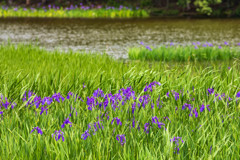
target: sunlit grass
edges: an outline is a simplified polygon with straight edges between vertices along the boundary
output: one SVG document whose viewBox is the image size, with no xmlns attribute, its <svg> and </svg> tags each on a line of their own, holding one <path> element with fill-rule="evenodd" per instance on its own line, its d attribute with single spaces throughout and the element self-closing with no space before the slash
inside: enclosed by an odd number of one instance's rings
<svg viewBox="0 0 240 160">
<path fill-rule="evenodd" d="M 210 61 L 227 60 L 231 60 L 235 58 L 240 58 L 240 46 L 236 46 L 232 47 L 228 46 L 197 46 L 192 45 L 190 46 L 183 46 L 178 45 L 174 46 L 164 46 L 156 47 L 148 46 L 134 47 L 129 49 L 128 54 L 130 59 L 135 60 L 139 59 L 140 60 L 147 60 L 166 61 Z"/>
<path fill-rule="evenodd" d="M 122 10 L 116 9 L 88 9 L 86 10 L 82 9 L 78 9 L 66 10 L 62 8 L 58 9 L 50 9 L 46 10 L 42 9 L 33 9 L 35 10 L 19 8 L 15 11 L 14 8 L 5 9 L 1 9 L 0 7 L 0 17 L 42 17 L 42 18 L 46 17 L 53 18 L 123 18 L 142 17 L 149 17 L 148 13 L 144 10 L 138 9 L 140 10 L 120 9 Z"/>
<path fill-rule="evenodd" d="M 127 62 L 120 60 L 115 60 L 106 55 L 52 51 L 47 51 L 31 45 L 20 45 L 16 46 L 8 44 L 0 46 L 0 93 L 10 101 L 17 104 L 14 109 L 1 107 L 3 114 L 0 121 L 0 151 L 1 159 L 86 159 L 90 157 L 94 159 L 206 159 L 229 159 L 239 159 L 240 142 L 239 138 L 239 104 L 235 95 L 240 91 L 240 68 L 238 60 L 233 61 L 202 64 L 203 63 L 167 63 L 139 61 Z M 124 106 L 121 101 L 114 111 L 110 103 L 106 109 L 96 107 L 90 112 L 86 103 L 87 96 L 91 97 L 94 90 L 100 88 L 106 93 L 118 94 L 118 90 L 131 86 L 137 98 L 126 101 Z M 70 90 L 85 101 L 77 100 L 73 97 L 60 103 L 54 101 L 48 108 L 48 114 L 39 115 L 41 108 L 27 106 L 22 100 L 24 93 L 30 90 L 42 97 L 51 96 L 55 93 L 61 93 L 65 98 Z M 101 123 L 104 127 L 85 140 L 81 139 L 81 135 L 86 131 L 89 123 L 97 122 L 99 117 L 108 112 L 109 120 L 105 117 Z M 137 108 L 132 115 L 132 102 L 139 102 L 138 98 L 143 95 L 151 95 L 151 101 L 144 107 Z M 186 103 L 191 104 L 199 113 L 198 117 L 189 117 L 190 111 L 181 107 Z M 65 141 L 56 141 L 51 135 L 60 128 L 64 133 Z M 179 154 L 173 152 L 176 145 L 169 140 L 178 136 L 185 141 L 179 145 Z M 153 91 L 143 92 L 146 84 L 157 80 L 162 85 L 153 87 Z M 151 124 L 153 116 L 157 116 L 166 126 L 160 129 L 156 125 Z M 71 114 L 72 127 L 61 128 L 63 121 Z M 126 143 L 122 146 L 116 139 L 116 134 L 126 134 Z M 123 126 L 117 126 L 115 121 L 112 126 L 111 121 L 115 117 L 119 117 Z M 147 135 L 144 131 L 144 125 L 148 121 L 152 127 Z M 133 117 L 139 122 L 140 130 L 136 127 L 131 129 Z M 210 113 L 206 108 L 203 112 L 199 111 L 201 104 L 210 105 Z M 30 133 L 38 125 L 43 131 L 42 136 L 36 132 Z M 220 100 L 215 96 L 216 92 L 221 95 L 225 92 L 225 97 Z M 214 94 L 210 95 L 206 89 L 214 87 Z M 175 92 L 179 93 L 179 100 L 174 96 Z M 101 102 L 103 98 L 99 97 L 97 101 Z M 225 100 L 229 97 L 233 98 L 231 101 Z M 169 116 L 169 120 L 163 118 Z"/>
</svg>

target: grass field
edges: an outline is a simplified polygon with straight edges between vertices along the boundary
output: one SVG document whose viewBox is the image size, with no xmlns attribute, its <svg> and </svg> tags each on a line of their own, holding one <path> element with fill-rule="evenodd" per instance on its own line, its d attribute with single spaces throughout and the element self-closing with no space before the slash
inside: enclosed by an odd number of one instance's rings
<svg viewBox="0 0 240 160">
<path fill-rule="evenodd" d="M 239 101 L 240 93 L 240 71 L 239 60 L 198 63 L 166 63 L 156 62 L 115 60 L 106 55 L 79 53 L 61 53 L 57 51 L 47 51 L 36 46 L 28 45 L 22 45 L 14 46 L 10 44 L 0 45 L 0 92 L 2 96 L 0 102 L 0 111 L 1 117 L 0 124 L 0 159 L 240 159 L 240 140 L 239 132 L 240 128 L 240 105 Z"/>
<path fill-rule="evenodd" d="M 229 45 L 229 43 L 224 41 L 223 45 L 212 45 L 214 44 L 208 42 L 204 43 L 201 44 L 200 42 L 194 43 L 191 45 L 184 46 L 182 45 L 174 45 L 174 42 L 169 45 L 163 45 L 158 47 L 148 46 L 144 45 L 142 41 L 140 47 L 136 47 L 130 48 L 128 52 L 129 56 L 130 59 L 135 60 L 139 59 L 140 60 L 145 60 L 166 61 L 178 61 L 182 62 L 187 61 L 206 61 L 231 60 L 235 58 L 239 58 L 240 56 L 240 43 L 233 45 Z"/>
<path fill-rule="evenodd" d="M 116 8 L 98 8 L 87 9 L 75 8 L 71 9 L 59 8 L 50 8 L 46 9 L 38 8 L 0 8 L 0 17 L 5 17 L 3 18 L 12 17 L 31 17 L 38 18 L 36 17 L 43 18 L 123 18 L 144 17 L 148 17 L 149 15 L 146 10 L 138 9 L 134 9 L 120 8 L 122 9 Z"/>
</svg>

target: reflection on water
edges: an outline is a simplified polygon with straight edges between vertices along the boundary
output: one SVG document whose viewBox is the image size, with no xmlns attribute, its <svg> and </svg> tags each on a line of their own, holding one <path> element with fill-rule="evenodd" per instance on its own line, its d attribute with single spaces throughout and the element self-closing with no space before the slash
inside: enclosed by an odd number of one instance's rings
<svg viewBox="0 0 240 160">
<path fill-rule="evenodd" d="M 94 19 L 25 19 L 0 19 L 0 42 L 6 42 L 10 40 L 15 43 L 22 42 L 36 42 L 48 49 L 54 49 L 56 48 L 64 50 L 72 49 L 73 50 L 81 50 L 105 52 L 117 58 L 127 58 L 127 50 L 129 47 L 138 45 L 142 41 L 148 45 L 159 45 L 164 43 L 179 42 L 184 44 L 196 41 L 206 42 L 207 41 L 219 44 L 224 42 L 222 41 L 227 41 L 231 43 L 240 43 L 240 19 L 158 19 L 154 18 L 144 19 L 125 19 L 120 20 Z"/>
</svg>

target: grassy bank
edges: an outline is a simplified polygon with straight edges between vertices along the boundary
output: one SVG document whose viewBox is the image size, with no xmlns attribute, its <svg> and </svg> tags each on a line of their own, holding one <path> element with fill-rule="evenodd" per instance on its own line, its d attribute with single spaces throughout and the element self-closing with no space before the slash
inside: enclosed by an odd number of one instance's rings
<svg viewBox="0 0 240 160">
<path fill-rule="evenodd" d="M 205 43 L 201 44 L 200 42 L 197 43 L 193 43 L 193 45 L 185 46 L 171 44 L 167 46 L 163 45 L 159 47 L 146 46 L 142 43 L 143 44 L 139 47 L 134 47 L 129 49 L 128 54 L 130 59 L 135 60 L 137 59 L 144 60 L 169 61 L 210 61 L 227 60 L 231 60 L 235 58 L 240 58 L 240 43 L 234 46 L 229 46 L 228 42 L 224 42 L 223 45 L 214 45 L 210 43 Z"/>
<path fill-rule="evenodd" d="M 3 18 L 12 17 L 33 17 L 38 18 L 36 17 L 45 18 L 122 18 L 143 17 L 148 17 L 148 13 L 144 10 L 138 9 L 134 9 L 134 10 L 126 8 L 74 8 L 47 8 L 49 9 L 43 8 L 19 8 L 21 7 L 15 8 L 6 8 L 2 7 L 0 10 L 0 17 L 5 17 Z"/>
<path fill-rule="evenodd" d="M 240 144 L 239 139 L 239 102 L 240 92 L 239 61 L 203 64 L 199 63 L 180 63 L 176 64 L 153 62 L 131 62 L 117 61 L 105 55 L 89 54 L 51 52 L 29 45 L 20 45 L 16 48 L 12 45 L 1 45 L 0 50 L 0 92 L 2 96 L 0 103 L 1 108 L 0 133 L 0 154 L 2 159 L 85 159 L 89 157 L 93 159 L 203 159 L 211 158 L 216 159 L 239 159 Z"/>
</svg>

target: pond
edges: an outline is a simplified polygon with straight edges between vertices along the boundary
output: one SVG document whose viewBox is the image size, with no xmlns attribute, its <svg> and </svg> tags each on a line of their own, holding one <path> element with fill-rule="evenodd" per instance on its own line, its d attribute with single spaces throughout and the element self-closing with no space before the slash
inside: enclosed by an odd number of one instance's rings
<svg viewBox="0 0 240 160">
<path fill-rule="evenodd" d="M 147 45 L 158 45 L 173 42 L 178 42 L 182 44 L 186 44 L 197 41 L 204 42 L 208 41 L 217 44 L 223 44 L 224 40 L 230 43 L 240 43 L 240 19 L 180 19 L 168 18 L 126 19 L 65 19 L 42 19 L 26 18 L 16 19 L 12 18 L 10 19 L 0 19 L 0 42 L 6 42 L 10 39 L 12 43 L 36 43 L 50 50 L 54 49 L 67 50 L 71 49 L 75 51 L 83 50 L 97 52 L 105 52 L 117 58 L 127 58 L 127 49 L 130 47 L 139 45 L 140 42 L 144 42 Z"/>
</svg>

